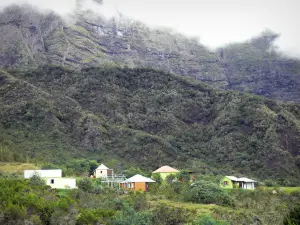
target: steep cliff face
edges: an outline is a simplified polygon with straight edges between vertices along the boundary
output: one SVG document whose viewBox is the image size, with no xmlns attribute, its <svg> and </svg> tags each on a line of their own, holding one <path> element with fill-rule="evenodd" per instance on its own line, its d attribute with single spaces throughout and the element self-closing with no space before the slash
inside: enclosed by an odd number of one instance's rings
<svg viewBox="0 0 300 225">
<path fill-rule="evenodd" d="M 51 12 L 43 13 L 37 11 L 30 7 L 11 6 L 3 11 L 0 15 L 0 67 L 17 68 L 25 70 L 47 64 L 61 65 L 76 69 L 93 66 L 111 65 L 126 66 L 132 68 L 153 68 L 167 72 L 186 76 L 190 76 L 207 83 L 218 89 L 230 89 L 253 93 L 280 100 L 300 102 L 300 61 L 284 57 L 274 49 L 273 42 L 278 36 L 270 32 L 265 32 L 260 36 L 243 43 L 229 45 L 215 52 L 210 51 L 194 39 L 190 39 L 166 29 L 151 29 L 141 23 L 121 17 L 109 20 L 89 12 L 78 9 L 73 15 L 63 19 Z"/>
<path fill-rule="evenodd" d="M 25 10 L 19 7 L 15 6 L 6 9 L 1 15 L 0 19 L 1 23 L 1 34 L 0 47 L 1 56 L 0 65 L 3 66 L 24 68 L 37 66 L 45 63 L 52 64 L 59 64 L 79 68 L 89 66 L 99 66 L 105 64 L 112 64 L 125 65 L 131 67 L 150 67 L 187 76 L 187 75 L 202 79 L 219 83 L 226 86 L 226 77 L 222 74 L 222 70 L 217 64 L 217 58 L 204 47 L 195 40 L 190 39 L 178 34 L 164 30 L 153 30 L 138 22 L 132 21 L 122 18 L 107 20 L 98 16 L 94 15 L 90 12 L 84 12 L 79 10 L 65 21 L 52 13 L 42 14 L 29 7 Z"/>
</svg>

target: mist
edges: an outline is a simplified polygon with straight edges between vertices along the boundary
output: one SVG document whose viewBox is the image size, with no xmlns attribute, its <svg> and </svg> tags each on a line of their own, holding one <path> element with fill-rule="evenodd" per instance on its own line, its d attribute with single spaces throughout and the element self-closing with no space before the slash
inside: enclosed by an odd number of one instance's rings
<svg viewBox="0 0 300 225">
<path fill-rule="evenodd" d="M 109 18 L 117 15 L 120 13 L 132 19 L 140 21 L 152 27 L 167 27 L 191 37 L 198 37 L 201 43 L 213 49 L 223 46 L 230 43 L 246 41 L 252 37 L 257 35 L 267 28 L 281 34 L 276 44 L 282 52 L 292 57 L 300 57 L 300 16 L 298 12 L 300 5 L 299 0 L 249 0 L 245 1 L 237 0 L 187 0 L 183 1 L 175 0 L 127 0 L 104 0 L 103 5 L 97 4 L 92 0 L 82 0 L 82 8 L 91 10 Z M 0 3 L 0 9 L 12 3 L 18 4 L 29 3 L 41 9 L 50 9 L 64 16 L 69 14 L 76 9 L 76 0 L 8 0 Z"/>
</svg>

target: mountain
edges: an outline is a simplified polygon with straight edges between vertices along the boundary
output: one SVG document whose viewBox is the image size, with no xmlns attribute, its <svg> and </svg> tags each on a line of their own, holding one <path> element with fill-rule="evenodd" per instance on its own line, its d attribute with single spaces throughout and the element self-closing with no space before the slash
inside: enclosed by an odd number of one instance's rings
<svg viewBox="0 0 300 225">
<path fill-rule="evenodd" d="M 0 161 L 22 161 L 31 160 L 61 164 L 70 159 L 116 159 L 123 163 L 131 164 L 147 169 L 153 169 L 166 163 L 179 168 L 189 168 L 205 174 L 222 174 L 245 175 L 264 180 L 273 179 L 282 184 L 289 185 L 299 185 L 300 171 L 299 135 L 300 123 L 299 86 L 299 60 L 286 58 L 276 50 L 273 44 L 278 35 L 270 31 L 266 31 L 244 43 L 231 44 L 212 52 L 196 40 L 187 38 L 171 31 L 151 29 L 138 22 L 128 20 L 122 16 L 108 20 L 79 8 L 75 13 L 66 18 L 62 18 L 51 12 L 40 12 L 29 6 L 12 6 L 5 9 L 0 16 Z M 266 96 L 267 98 L 242 92 L 248 92 Z"/>
<path fill-rule="evenodd" d="M 286 57 L 275 49 L 274 42 L 278 35 L 268 30 L 244 43 L 230 44 L 214 52 L 199 43 L 197 39 L 191 39 L 167 29 L 152 29 L 139 22 L 130 20 L 121 15 L 117 18 L 108 19 L 79 8 L 73 14 L 66 18 L 62 18 L 51 12 L 40 12 L 29 6 L 12 6 L 5 9 L 0 15 L 0 66 L 6 68 L 31 69 L 48 64 L 67 66 L 79 70 L 86 67 L 108 65 L 135 68 L 155 68 L 164 72 L 193 77 L 208 84 L 217 89 L 234 90 L 248 92 L 279 100 L 299 102 L 300 92 L 300 61 Z"/>
<path fill-rule="evenodd" d="M 275 179 L 279 182 L 288 185 L 298 184 L 300 175 L 299 155 L 300 106 L 296 104 L 285 104 L 254 95 L 232 91 L 220 91 L 212 89 L 208 86 L 193 79 L 148 69 L 134 69 L 105 66 L 100 68 L 86 68 L 79 71 L 61 67 L 46 66 L 26 72 L 19 70 L 2 70 L 0 74 L 0 141 L 5 151 L 1 151 L 2 160 L 24 159 L 28 156 L 32 159 L 61 163 L 71 158 L 80 158 L 84 157 L 98 159 L 105 156 L 118 159 L 123 162 L 130 163 L 144 168 L 153 169 L 160 165 L 167 164 L 182 168 L 187 167 L 202 173 L 246 174 L 262 179 Z"/>
</svg>

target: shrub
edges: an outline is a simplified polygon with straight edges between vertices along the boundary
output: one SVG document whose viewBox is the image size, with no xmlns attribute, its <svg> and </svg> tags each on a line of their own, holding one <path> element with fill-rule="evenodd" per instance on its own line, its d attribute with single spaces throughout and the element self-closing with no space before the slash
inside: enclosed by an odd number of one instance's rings
<svg viewBox="0 0 300 225">
<path fill-rule="evenodd" d="M 88 192 L 92 191 L 93 187 L 93 184 L 91 179 L 86 177 L 82 179 L 78 182 L 78 188 L 84 190 L 82 191 Z"/>
<path fill-rule="evenodd" d="M 196 183 L 193 183 L 190 187 L 185 193 L 184 199 L 187 201 L 192 201 L 190 202 L 209 204 L 213 203 L 221 205 L 233 205 L 233 201 L 232 199 L 225 190 L 224 190 L 216 184 L 203 181 L 200 181 Z"/>
<path fill-rule="evenodd" d="M 286 225 L 299 225 L 300 223 L 300 204 L 297 204 L 284 218 L 283 224 Z"/>
<path fill-rule="evenodd" d="M 29 182 L 31 185 L 40 186 L 45 186 L 46 184 L 45 180 L 40 177 L 36 172 L 29 180 Z"/>
<path fill-rule="evenodd" d="M 181 181 L 184 182 L 188 182 L 192 179 L 190 179 L 190 175 L 188 171 L 186 170 L 181 170 L 183 171 L 179 171 L 181 172 L 177 174 L 177 178 Z"/>
<path fill-rule="evenodd" d="M 153 174 L 152 175 L 152 179 L 156 181 L 156 183 L 161 184 L 163 180 L 160 175 L 161 174 L 155 173 Z"/>
<path fill-rule="evenodd" d="M 189 210 L 181 208 L 173 207 L 169 206 L 165 204 L 161 204 L 154 210 L 153 215 L 153 224 L 162 225 L 173 225 L 182 224 L 186 222 L 197 213 L 195 210 Z"/>
<path fill-rule="evenodd" d="M 151 225 L 152 218 L 152 214 L 148 212 L 137 212 L 131 207 L 130 207 L 128 203 L 124 203 L 122 206 L 122 209 L 120 213 L 113 218 L 113 220 L 112 224 L 115 225 Z"/>
</svg>

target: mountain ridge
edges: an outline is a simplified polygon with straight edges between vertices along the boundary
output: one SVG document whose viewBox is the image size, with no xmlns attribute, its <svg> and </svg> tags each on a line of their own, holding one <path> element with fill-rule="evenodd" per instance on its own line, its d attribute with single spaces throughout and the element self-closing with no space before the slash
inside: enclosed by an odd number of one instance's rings
<svg viewBox="0 0 300 225">
<path fill-rule="evenodd" d="M 5 9 L 0 15 L 0 30 L 2 34 L 0 42 L 0 66 L 7 68 L 15 68 L 24 69 L 37 68 L 45 64 L 49 64 L 67 66 L 79 70 L 85 67 L 97 67 L 104 65 L 119 66 L 133 68 L 155 68 L 170 73 L 193 77 L 206 83 L 217 89 L 229 89 L 248 92 L 279 100 L 299 102 L 300 61 L 286 57 L 276 50 L 274 42 L 279 35 L 267 30 L 260 35 L 251 39 L 247 42 L 227 45 L 214 52 L 202 45 L 195 39 L 187 38 L 180 34 L 167 30 L 151 29 L 139 22 L 130 20 L 122 16 L 118 19 L 107 19 L 88 11 L 77 10 L 67 21 L 53 13 L 41 13 L 30 7 L 11 6 Z"/>
</svg>

